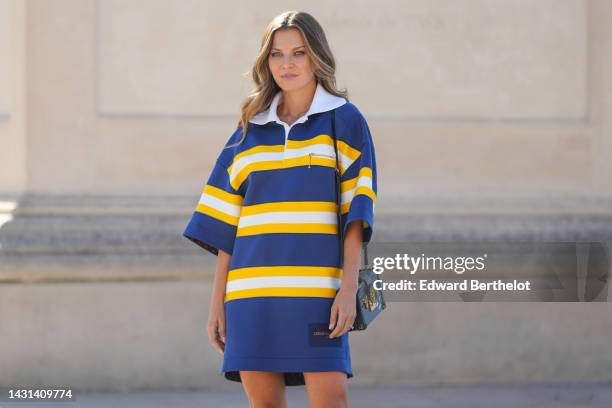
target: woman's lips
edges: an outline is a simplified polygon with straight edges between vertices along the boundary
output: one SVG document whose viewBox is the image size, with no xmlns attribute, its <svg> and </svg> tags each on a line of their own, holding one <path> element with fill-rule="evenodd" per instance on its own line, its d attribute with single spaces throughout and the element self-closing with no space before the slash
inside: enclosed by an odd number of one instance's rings
<svg viewBox="0 0 612 408">
<path fill-rule="evenodd" d="M 280 76 L 284 79 L 292 79 L 298 76 L 295 74 L 288 74 L 286 75 L 285 75 Z"/>
</svg>

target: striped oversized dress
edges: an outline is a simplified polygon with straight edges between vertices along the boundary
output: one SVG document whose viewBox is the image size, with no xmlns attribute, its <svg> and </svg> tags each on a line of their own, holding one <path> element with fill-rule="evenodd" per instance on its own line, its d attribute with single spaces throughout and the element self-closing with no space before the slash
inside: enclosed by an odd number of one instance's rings
<svg viewBox="0 0 612 408">
<path fill-rule="evenodd" d="M 342 371 L 349 378 L 353 377 L 348 333 L 333 339 L 328 338 L 331 306 L 343 276 L 338 228 L 334 170 L 336 165 L 332 139 L 331 110 L 336 109 L 336 133 L 341 179 L 341 229 L 357 219 L 361 223 L 364 243 L 370 240 L 374 223 L 374 205 L 376 197 L 376 169 L 374 145 L 366 120 L 353 104 L 328 92 L 318 83 L 309 111 L 289 127 L 277 117 L 277 108 L 283 93 L 277 93 L 269 108 L 250 119 L 246 138 L 241 144 L 222 150 L 204 187 L 199 201 L 183 233 L 185 237 L 216 255 L 219 248 L 232 255 L 228 270 L 225 299 L 226 337 L 224 357 L 219 373 L 229 380 L 241 382 L 239 370 L 273 371 L 284 373 L 285 385 L 304 385 L 303 371 Z M 240 126 L 230 137 L 226 146 L 243 138 Z"/>
</svg>

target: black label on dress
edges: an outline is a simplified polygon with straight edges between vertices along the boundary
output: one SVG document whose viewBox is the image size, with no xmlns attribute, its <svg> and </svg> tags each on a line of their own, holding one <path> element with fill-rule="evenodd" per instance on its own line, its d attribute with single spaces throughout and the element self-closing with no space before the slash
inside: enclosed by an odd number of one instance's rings
<svg viewBox="0 0 612 408">
<path fill-rule="evenodd" d="M 308 331 L 309 345 L 312 347 L 341 347 L 341 337 L 329 338 L 331 332 L 328 327 L 329 327 L 329 323 L 309 323 L 308 326 Z"/>
</svg>

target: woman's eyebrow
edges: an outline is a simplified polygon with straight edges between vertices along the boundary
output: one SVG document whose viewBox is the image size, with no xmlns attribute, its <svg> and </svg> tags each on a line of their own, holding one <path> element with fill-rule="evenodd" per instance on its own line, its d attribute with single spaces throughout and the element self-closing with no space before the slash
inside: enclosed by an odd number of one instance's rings
<svg viewBox="0 0 612 408">
<path fill-rule="evenodd" d="M 292 49 L 294 50 L 305 47 L 306 46 L 303 45 L 295 47 Z M 282 51 L 281 49 L 275 48 L 273 46 L 272 50 L 275 50 Z"/>
</svg>

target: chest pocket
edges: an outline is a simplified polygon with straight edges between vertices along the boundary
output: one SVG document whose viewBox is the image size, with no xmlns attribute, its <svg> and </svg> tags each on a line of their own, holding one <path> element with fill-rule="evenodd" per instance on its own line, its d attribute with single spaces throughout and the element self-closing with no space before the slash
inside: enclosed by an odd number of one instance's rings
<svg viewBox="0 0 612 408">
<path fill-rule="evenodd" d="M 308 168 L 314 165 L 330 167 L 335 168 L 336 166 L 336 157 L 334 151 L 330 152 L 309 152 L 306 157 Z"/>
<path fill-rule="evenodd" d="M 334 147 L 331 143 L 331 138 L 327 135 L 319 135 L 310 139 L 299 141 L 294 141 L 290 140 L 284 153 L 286 164 L 290 165 L 311 167 L 316 166 L 320 166 L 336 168 L 336 156 Z"/>
</svg>

